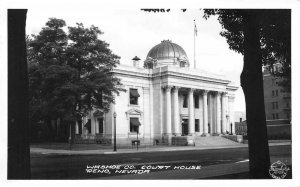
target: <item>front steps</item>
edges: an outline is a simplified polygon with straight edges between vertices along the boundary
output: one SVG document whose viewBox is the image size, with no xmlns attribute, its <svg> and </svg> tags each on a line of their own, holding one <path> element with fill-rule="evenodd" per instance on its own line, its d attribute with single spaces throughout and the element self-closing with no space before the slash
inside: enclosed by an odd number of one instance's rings
<svg viewBox="0 0 300 187">
<path fill-rule="evenodd" d="M 238 145 L 240 144 L 236 142 L 229 139 L 225 138 L 221 136 L 214 136 L 200 137 L 196 136 L 194 140 L 195 142 L 195 146 L 203 147 L 214 146 L 225 146 Z"/>
</svg>

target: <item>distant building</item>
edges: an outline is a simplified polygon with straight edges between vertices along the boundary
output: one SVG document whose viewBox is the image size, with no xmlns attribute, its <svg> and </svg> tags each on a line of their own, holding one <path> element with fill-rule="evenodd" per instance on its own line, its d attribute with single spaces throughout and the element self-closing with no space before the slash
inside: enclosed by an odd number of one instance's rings
<svg viewBox="0 0 300 187">
<path fill-rule="evenodd" d="M 280 86 L 278 84 L 278 80 L 279 82 L 281 78 L 275 77 L 271 74 L 269 70 L 270 70 L 269 66 L 265 66 L 263 69 L 263 75 L 264 95 L 265 105 L 266 119 L 269 120 L 287 119 L 290 120 L 291 118 L 291 93 L 286 91 Z M 275 70 L 275 71 L 279 69 L 280 69 L 279 63 L 274 66 Z"/>
<path fill-rule="evenodd" d="M 290 120 L 268 120 L 266 121 L 268 137 L 270 139 L 290 139 L 291 137 L 291 125 Z M 242 135 L 247 136 L 247 121 L 245 120 L 246 121 L 235 122 L 235 130 L 237 135 Z"/>
<path fill-rule="evenodd" d="M 290 139 L 291 137 L 291 93 L 286 91 L 280 86 L 279 87 L 278 83 L 281 79 L 273 76 L 270 72 L 270 67 L 266 65 L 263 69 L 264 98 L 265 102 L 266 121 L 267 127 L 268 139 Z M 240 121 L 235 123 L 235 130 L 237 135 L 247 135 L 247 121 L 237 113 L 235 113 L 236 119 L 239 117 Z M 280 64 L 274 64 L 274 71 L 280 71 Z"/>
<path fill-rule="evenodd" d="M 235 111 L 235 122 L 238 122 L 246 120 L 246 113 L 243 111 Z"/>
<path fill-rule="evenodd" d="M 241 118 L 239 122 L 235 122 L 235 131 L 237 135 L 247 135 L 247 124 L 245 119 L 244 122 Z"/>
</svg>

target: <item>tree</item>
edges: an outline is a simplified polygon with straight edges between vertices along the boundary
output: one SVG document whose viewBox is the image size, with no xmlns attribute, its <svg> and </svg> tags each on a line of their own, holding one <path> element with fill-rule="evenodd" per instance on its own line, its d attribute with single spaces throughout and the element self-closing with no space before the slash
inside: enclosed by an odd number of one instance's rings
<svg viewBox="0 0 300 187">
<path fill-rule="evenodd" d="M 25 36 L 26 18 L 27 10 L 21 9 L 16 10 L 10 9 L 8 11 L 8 158 L 8 172 L 7 179 L 30 179 L 30 160 L 29 137 L 28 105 L 27 95 L 28 97 L 28 79 L 27 70 L 26 49 Z"/>
<path fill-rule="evenodd" d="M 291 30 L 290 23 L 290 10 L 246 10 L 248 9 L 232 10 L 228 9 L 224 10 L 220 9 L 216 10 L 204 10 L 204 19 L 212 15 L 217 15 L 219 21 L 222 26 L 223 30 L 220 34 L 226 38 L 229 48 L 244 55 L 244 66 L 241 75 L 241 85 L 244 92 L 246 105 L 246 112 L 249 146 L 249 161 L 250 173 L 253 178 L 269 178 L 268 170 L 270 166 L 270 162 L 269 153 L 264 102 L 262 68 L 262 64 L 268 64 L 272 66 L 276 61 L 281 63 L 286 67 L 290 67 L 290 34 Z"/>
<path fill-rule="evenodd" d="M 97 27 L 93 26 L 86 28 L 81 23 L 74 27 L 68 27 L 68 34 L 64 32 L 63 27 L 66 25 L 64 20 L 51 18 L 46 25 L 38 35 L 33 35 L 28 44 L 30 89 L 31 95 L 30 99 L 32 107 L 31 110 L 31 116 L 40 119 L 54 119 L 61 118 L 71 127 L 74 136 L 74 125 L 76 121 L 80 121 L 82 117 L 86 116 L 92 109 L 99 109 L 105 112 L 109 110 L 110 103 L 114 102 L 113 94 L 122 91 L 120 80 L 116 78 L 112 75 L 111 71 L 119 62 L 119 57 L 112 53 L 108 44 L 98 38 L 102 33 Z M 70 142 L 73 142 L 73 135 L 72 138 Z"/>
</svg>

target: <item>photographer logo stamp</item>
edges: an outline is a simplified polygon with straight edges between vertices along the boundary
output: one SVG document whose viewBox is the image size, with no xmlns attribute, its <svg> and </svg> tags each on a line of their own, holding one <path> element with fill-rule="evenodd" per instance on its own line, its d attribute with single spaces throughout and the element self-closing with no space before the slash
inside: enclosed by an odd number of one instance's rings
<svg viewBox="0 0 300 187">
<path fill-rule="evenodd" d="M 278 160 L 279 161 L 274 162 L 270 167 L 269 172 L 270 176 L 275 179 L 283 179 L 285 178 L 287 174 L 290 169 L 284 163 Z"/>
</svg>

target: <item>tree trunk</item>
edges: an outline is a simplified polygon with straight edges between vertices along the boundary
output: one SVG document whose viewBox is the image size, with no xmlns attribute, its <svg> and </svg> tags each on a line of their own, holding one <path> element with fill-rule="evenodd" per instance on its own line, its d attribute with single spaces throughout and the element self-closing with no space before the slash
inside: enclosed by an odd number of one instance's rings
<svg viewBox="0 0 300 187">
<path fill-rule="evenodd" d="M 248 11 L 243 18 L 244 18 L 244 65 L 243 70 L 241 76 L 241 85 L 243 89 L 245 97 L 246 105 L 246 113 L 248 134 L 249 156 L 249 160 L 250 174 L 252 178 L 270 178 L 268 171 L 270 167 L 270 162 L 268 142 L 266 122 L 265 114 L 264 97 L 263 86 L 262 63 L 262 56 L 260 50 L 260 42 L 258 22 L 259 18 L 257 14 L 253 11 Z"/>
<path fill-rule="evenodd" d="M 26 18 L 27 10 L 18 9 L 20 10 L 8 10 L 8 170 L 7 179 L 30 179 L 30 159 L 29 136 L 28 99 L 28 76 L 27 71 L 26 48 L 25 36 Z"/>
<path fill-rule="evenodd" d="M 75 126 L 76 122 L 71 121 L 70 123 L 69 121 L 69 130 L 70 128 L 69 133 L 69 142 L 70 150 L 72 150 L 75 142 Z"/>
</svg>

